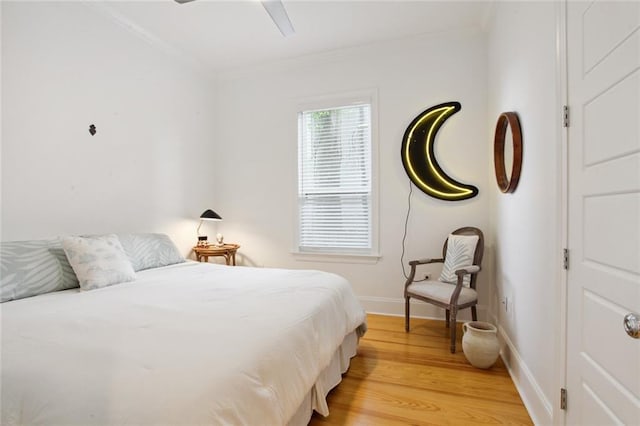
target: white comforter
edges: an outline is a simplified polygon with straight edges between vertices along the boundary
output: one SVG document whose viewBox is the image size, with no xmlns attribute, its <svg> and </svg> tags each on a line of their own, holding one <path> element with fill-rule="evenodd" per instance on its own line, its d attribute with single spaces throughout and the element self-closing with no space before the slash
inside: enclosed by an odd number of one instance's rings
<svg viewBox="0 0 640 426">
<path fill-rule="evenodd" d="M 341 277 L 325 272 L 235 267 L 190 262 L 179 265 L 139 272 L 137 281 L 87 292 L 69 290 L 1 304 L 1 421 L 2 425 L 25 424 L 61 425 L 84 424 L 186 424 L 283 425 L 292 416 L 344 337 L 365 322 L 365 315 L 348 282 Z"/>
</svg>

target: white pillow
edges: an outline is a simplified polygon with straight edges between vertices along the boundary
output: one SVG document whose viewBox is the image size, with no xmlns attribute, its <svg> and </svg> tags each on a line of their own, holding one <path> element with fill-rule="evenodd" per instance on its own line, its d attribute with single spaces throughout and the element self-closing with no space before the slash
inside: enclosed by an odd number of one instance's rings
<svg viewBox="0 0 640 426">
<path fill-rule="evenodd" d="M 466 235 L 457 235 L 451 234 L 448 238 L 446 255 L 444 265 L 439 280 L 440 281 L 456 284 L 457 280 L 456 270 L 464 268 L 473 265 L 474 254 L 479 238 L 477 235 L 468 236 Z M 463 279 L 463 284 L 466 288 L 470 286 L 470 275 L 465 275 Z"/>
<path fill-rule="evenodd" d="M 66 237 L 63 241 L 63 248 L 78 279 L 82 290 L 92 290 L 120 283 L 134 281 L 136 277 L 133 267 L 125 253 L 119 240 L 115 234 L 92 237 Z"/>
</svg>

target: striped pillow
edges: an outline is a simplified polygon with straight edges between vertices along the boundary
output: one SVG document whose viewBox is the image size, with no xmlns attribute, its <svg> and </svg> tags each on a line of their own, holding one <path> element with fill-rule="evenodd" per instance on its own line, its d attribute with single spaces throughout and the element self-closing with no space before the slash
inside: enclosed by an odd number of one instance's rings
<svg viewBox="0 0 640 426">
<path fill-rule="evenodd" d="M 48 240 L 13 241 L 0 243 L 0 302 L 4 302 L 38 295 L 56 291 L 79 287 L 79 282 L 65 255 L 60 239 Z"/>
<path fill-rule="evenodd" d="M 152 233 L 140 233 L 136 234 L 125 234 L 117 235 L 124 249 L 136 272 L 141 270 L 160 267 L 185 262 L 184 258 L 180 253 L 173 242 L 166 234 Z"/>
</svg>

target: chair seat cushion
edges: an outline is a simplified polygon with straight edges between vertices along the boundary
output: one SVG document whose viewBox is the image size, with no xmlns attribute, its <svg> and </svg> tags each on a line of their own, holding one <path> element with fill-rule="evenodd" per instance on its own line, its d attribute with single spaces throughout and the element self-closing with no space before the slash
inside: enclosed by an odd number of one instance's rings
<svg viewBox="0 0 640 426">
<path fill-rule="evenodd" d="M 445 304 L 449 304 L 452 294 L 455 289 L 455 285 L 438 281 L 424 281 L 410 284 L 407 288 L 408 295 L 415 295 L 428 298 Z M 458 305 L 465 304 L 477 300 L 477 295 L 476 290 L 466 287 L 462 287 L 461 292 L 458 298 Z"/>
</svg>

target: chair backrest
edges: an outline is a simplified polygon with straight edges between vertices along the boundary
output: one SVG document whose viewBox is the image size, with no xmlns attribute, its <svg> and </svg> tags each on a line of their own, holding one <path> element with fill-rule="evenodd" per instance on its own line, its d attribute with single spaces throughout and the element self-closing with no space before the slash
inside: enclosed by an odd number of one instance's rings
<svg viewBox="0 0 640 426">
<path fill-rule="evenodd" d="M 468 236 L 477 235 L 478 237 L 478 242 L 476 246 L 474 255 L 473 264 L 476 265 L 481 266 L 484 250 L 484 239 L 482 231 L 480 229 L 473 227 L 464 227 L 457 229 L 450 234 L 457 235 L 470 235 Z M 470 287 L 474 289 L 476 288 L 476 284 L 477 274 L 472 274 L 470 283 Z M 444 241 L 443 250 L 443 258 L 446 257 L 448 238 Z"/>
</svg>

